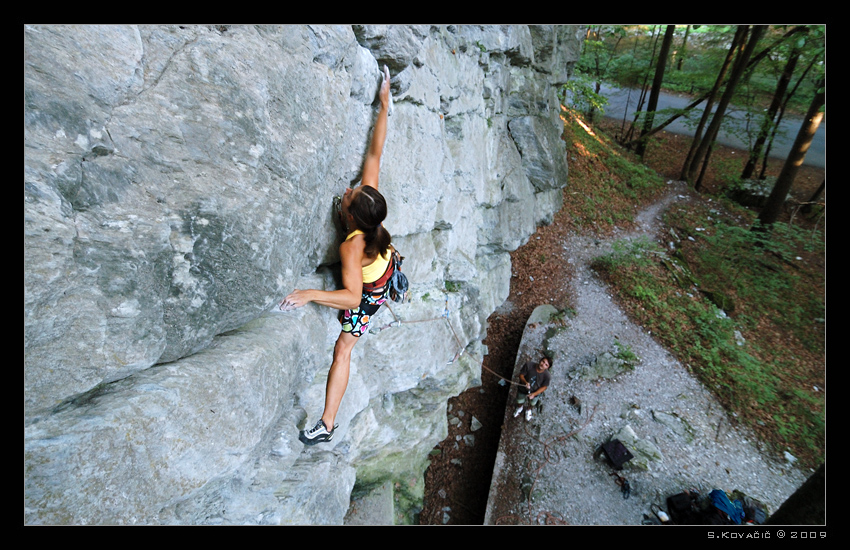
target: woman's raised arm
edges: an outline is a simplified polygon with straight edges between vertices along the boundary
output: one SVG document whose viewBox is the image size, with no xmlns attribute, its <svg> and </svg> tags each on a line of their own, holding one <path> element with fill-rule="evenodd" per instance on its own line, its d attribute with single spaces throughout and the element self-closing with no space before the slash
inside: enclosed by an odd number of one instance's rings
<svg viewBox="0 0 850 550">
<path fill-rule="evenodd" d="M 377 190 L 380 165 L 380 161 L 385 141 L 387 130 L 387 123 L 389 104 L 390 82 L 389 71 L 385 64 L 384 69 L 384 76 L 379 95 L 381 106 L 373 132 L 371 143 L 364 162 L 362 178 L 362 184 L 373 187 Z"/>
</svg>

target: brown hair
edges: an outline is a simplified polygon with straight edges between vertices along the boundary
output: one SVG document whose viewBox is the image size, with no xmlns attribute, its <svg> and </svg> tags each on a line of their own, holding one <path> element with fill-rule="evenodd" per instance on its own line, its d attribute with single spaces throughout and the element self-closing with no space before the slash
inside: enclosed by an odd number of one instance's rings
<svg viewBox="0 0 850 550">
<path fill-rule="evenodd" d="M 387 214 L 387 206 L 385 198 L 379 191 L 370 186 L 361 185 L 361 191 L 354 199 L 347 210 L 352 216 L 357 229 L 363 231 L 366 243 L 365 252 L 367 257 L 372 258 L 384 253 L 389 247 L 391 243 L 391 236 L 382 224 Z"/>
</svg>

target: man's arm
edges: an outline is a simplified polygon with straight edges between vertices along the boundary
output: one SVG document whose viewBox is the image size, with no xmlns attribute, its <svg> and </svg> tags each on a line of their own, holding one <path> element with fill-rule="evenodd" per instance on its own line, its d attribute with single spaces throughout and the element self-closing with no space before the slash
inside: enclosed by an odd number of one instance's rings
<svg viewBox="0 0 850 550">
<path fill-rule="evenodd" d="M 364 162 L 362 177 L 362 184 L 378 189 L 378 179 L 380 167 L 380 162 L 387 131 L 387 123 L 389 103 L 389 88 L 390 88 L 388 67 L 384 66 L 384 76 L 379 95 L 381 106 L 373 132 L 371 143 Z"/>
<path fill-rule="evenodd" d="M 539 381 L 543 384 L 535 391 L 529 394 L 529 397 L 534 398 L 546 391 L 551 380 L 549 376 L 544 376 L 546 377 Z M 547 372 L 542 374 L 548 374 Z"/>
<path fill-rule="evenodd" d="M 526 388 L 530 390 L 530 385 L 528 381 L 525 376 L 525 375 L 528 371 L 528 367 L 529 363 L 527 361 L 520 370 L 519 377 L 519 379 Z"/>
</svg>

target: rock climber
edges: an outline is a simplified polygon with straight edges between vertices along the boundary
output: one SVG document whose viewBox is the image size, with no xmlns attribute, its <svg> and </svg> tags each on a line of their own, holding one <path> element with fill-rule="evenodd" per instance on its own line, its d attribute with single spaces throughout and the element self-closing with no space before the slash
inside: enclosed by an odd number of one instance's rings
<svg viewBox="0 0 850 550">
<path fill-rule="evenodd" d="M 532 410 L 537 404 L 542 393 L 546 391 L 550 384 L 551 380 L 549 369 L 552 367 L 553 361 L 550 357 L 543 356 L 536 364 L 534 361 L 527 361 L 520 370 L 519 377 L 521 384 L 518 388 L 517 395 L 517 401 L 518 407 L 514 414 L 514 417 L 520 416 L 527 402 L 529 406 L 526 412 L 526 421 L 532 420 Z"/>
<path fill-rule="evenodd" d="M 342 269 L 343 289 L 332 291 L 294 289 L 280 304 L 280 309 L 285 311 L 304 306 L 310 302 L 342 310 L 341 330 L 335 346 L 326 386 L 325 407 L 322 415 L 313 428 L 302 430 L 298 438 L 307 445 L 331 441 L 338 426 L 335 419 L 348 383 L 352 349 L 360 337 L 368 331 L 371 318 L 387 299 L 390 278 L 393 271 L 391 236 L 382 224 L 387 215 L 387 202 L 378 190 L 380 163 L 387 130 L 387 121 L 390 96 L 389 69 L 384 65 L 383 79 L 379 92 L 380 108 L 370 144 L 363 166 L 361 182 L 358 186 L 346 189 L 341 202 L 340 217 L 349 234 L 339 247 Z"/>
</svg>

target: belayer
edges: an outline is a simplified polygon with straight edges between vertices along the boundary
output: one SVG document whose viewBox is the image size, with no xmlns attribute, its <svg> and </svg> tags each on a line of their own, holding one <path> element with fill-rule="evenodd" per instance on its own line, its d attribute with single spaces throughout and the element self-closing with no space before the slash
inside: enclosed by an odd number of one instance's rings
<svg viewBox="0 0 850 550">
<path fill-rule="evenodd" d="M 548 388 L 551 382 L 551 376 L 549 371 L 554 360 L 550 357 L 544 356 L 536 363 L 532 361 L 525 362 L 519 373 L 519 379 L 522 383 L 518 388 L 516 401 L 518 406 L 513 416 L 516 417 L 520 415 L 527 402 L 528 408 L 526 411 L 526 421 L 532 420 L 532 410 L 537 404 L 541 396 Z"/>
<path fill-rule="evenodd" d="M 303 290 L 295 289 L 280 303 L 279 308 L 285 311 L 301 307 L 310 302 L 342 310 L 340 334 L 336 342 L 327 381 L 324 411 L 314 427 L 300 432 L 299 439 L 307 445 L 331 441 L 338 426 L 335 419 L 348 384 L 352 349 L 360 337 L 368 331 L 371 319 L 388 297 L 394 266 L 391 236 L 382 224 L 387 215 L 387 202 L 378 190 L 380 163 L 386 135 L 390 96 L 389 69 L 384 65 L 383 79 L 379 92 L 380 108 L 370 144 L 363 166 L 361 182 L 358 186 L 346 189 L 341 202 L 340 215 L 348 235 L 339 247 L 342 270 L 342 289 L 333 291 L 310 289 Z"/>
</svg>

